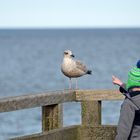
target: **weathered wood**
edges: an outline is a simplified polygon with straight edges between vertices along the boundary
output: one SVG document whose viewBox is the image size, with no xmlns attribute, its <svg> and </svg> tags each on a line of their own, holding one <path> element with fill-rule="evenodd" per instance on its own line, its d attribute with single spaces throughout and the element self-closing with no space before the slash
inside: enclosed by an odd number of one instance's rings
<svg viewBox="0 0 140 140">
<path fill-rule="evenodd" d="M 59 129 L 52 130 L 46 133 L 43 133 L 37 134 L 21 137 L 19 137 L 11 139 L 12 140 L 113 140 L 115 139 L 116 131 L 116 126 L 111 126 L 105 125 L 103 126 L 74 126 L 66 127 Z"/>
<path fill-rule="evenodd" d="M 63 111 L 62 104 L 54 104 L 56 105 L 52 105 L 44 106 L 42 108 L 42 129 L 43 133 L 44 131 L 48 131 L 54 129 L 62 127 L 63 123 Z"/>
<path fill-rule="evenodd" d="M 35 94 L 26 95 L 14 97 L 9 97 L 0 99 L 0 112 L 5 112 L 17 110 L 21 109 L 37 107 L 48 105 L 58 104 L 61 103 L 75 101 L 75 91 L 67 90 L 63 90 L 65 91 L 53 91 L 45 93 Z"/>
<path fill-rule="evenodd" d="M 78 134 L 78 130 L 80 126 L 68 126 L 70 127 L 65 127 L 58 129 L 50 130 L 52 131 L 36 134 L 35 134 L 27 136 L 20 137 L 9 139 L 12 140 L 81 140 L 77 137 L 79 136 Z"/>
<path fill-rule="evenodd" d="M 117 90 L 76 90 L 76 101 L 94 101 L 109 100 L 120 100 L 124 99 L 124 96 Z"/>
<path fill-rule="evenodd" d="M 123 95 L 120 94 L 119 91 L 115 90 L 78 90 L 74 91 L 70 90 L 61 90 L 59 91 L 52 91 L 44 93 L 36 94 L 25 95 L 21 96 L 13 97 L 1 98 L 0 101 L 0 112 L 5 112 L 17 110 L 22 109 L 37 107 L 47 105 L 57 104 L 67 102 L 76 101 L 80 101 L 105 100 L 120 100 L 124 98 Z"/>
<path fill-rule="evenodd" d="M 101 123 L 101 101 L 84 101 L 81 103 L 82 113 L 81 111 L 82 115 L 82 125 L 90 126 L 94 126 L 102 124 Z"/>
<path fill-rule="evenodd" d="M 50 92 L 31 95 L 26 95 L 22 96 L 12 97 L 0 99 L 0 112 L 5 112 L 17 110 L 21 109 L 37 107 L 42 106 L 42 129 L 45 133 L 24 137 L 17 138 L 17 139 L 34 140 L 114 140 L 114 139 L 116 132 L 116 127 L 112 126 L 100 126 L 101 122 L 101 101 L 104 100 L 119 100 L 124 99 L 123 95 L 120 94 L 119 91 L 115 90 L 78 90 L 74 91 L 70 90 L 66 90 L 62 91 L 54 91 Z M 72 102 L 70 101 L 75 101 L 82 102 L 82 126 L 74 126 L 66 128 L 61 128 L 61 125 L 62 119 L 61 115 L 64 114 L 60 111 L 60 104 L 66 102 Z M 59 127 L 61 129 L 55 129 Z M 54 129 L 56 130 L 51 130 Z"/>
<path fill-rule="evenodd" d="M 81 126 L 79 133 L 79 137 L 77 137 L 81 140 L 114 140 L 116 135 L 116 126 L 113 126 L 104 125 L 100 126 Z"/>
</svg>

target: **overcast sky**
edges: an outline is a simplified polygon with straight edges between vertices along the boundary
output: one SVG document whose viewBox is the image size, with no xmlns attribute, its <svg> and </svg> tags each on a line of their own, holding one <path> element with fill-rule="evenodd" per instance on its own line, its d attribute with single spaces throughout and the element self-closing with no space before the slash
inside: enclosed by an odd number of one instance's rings
<svg viewBox="0 0 140 140">
<path fill-rule="evenodd" d="M 82 28 L 82 27 L 87 28 L 94 27 L 92 28 L 101 27 L 140 27 L 140 0 L 0 0 L 0 28 L 56 28 L 70 28 L 68 27 L 75 28 L 75 27 Z"/>
</svg>

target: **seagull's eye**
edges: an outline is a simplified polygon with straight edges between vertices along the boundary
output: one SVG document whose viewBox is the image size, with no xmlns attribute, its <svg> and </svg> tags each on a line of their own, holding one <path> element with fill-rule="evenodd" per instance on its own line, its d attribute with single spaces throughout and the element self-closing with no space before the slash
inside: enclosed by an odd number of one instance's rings
<svg viewBox="0 0 140 140">
<path fill-rule="evenodd" d="M 68 53 L 69 52 L 65 52 L 66 56 Z"/>
</svg>

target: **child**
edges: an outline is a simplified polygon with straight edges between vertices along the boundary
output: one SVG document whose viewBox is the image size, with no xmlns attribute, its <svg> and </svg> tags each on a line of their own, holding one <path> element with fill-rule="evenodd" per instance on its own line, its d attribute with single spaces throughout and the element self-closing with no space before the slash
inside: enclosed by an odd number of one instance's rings
<svg viewBox="0 0 140 140">
<path fill-rule="evenodd" d="M 125 84 L 118 78 L 114 76 L 112 76 L 112 80 L 113 84 L 120 86 L 120 92 L 126 92 L 126 90 L 127 90 L 130 96 L 133 101 L 133 102 L 127 98 L 125 98 L 121 107 L 119 122 L 117 128 L 117 134 L 115 140 L 140 140 L 140 104 L 140 60 L 139 60 L 136 65 L 136 66 L 132 68 L 128 74 L 128 79 L 126 84 Z M 135 104 L 133 103 L 134 101 L 135 103 Z"/>
</svg>

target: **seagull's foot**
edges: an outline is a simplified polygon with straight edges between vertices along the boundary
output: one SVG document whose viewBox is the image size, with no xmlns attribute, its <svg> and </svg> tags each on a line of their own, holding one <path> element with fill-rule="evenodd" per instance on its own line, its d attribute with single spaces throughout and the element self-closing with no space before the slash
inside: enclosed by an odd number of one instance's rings
<svg viewBox="0 0 140 140">
<path fill-rule="evenodd" d="M 73 90 L 79 90 L 79 88 L 77 87 Z"/>
</svg>

